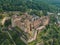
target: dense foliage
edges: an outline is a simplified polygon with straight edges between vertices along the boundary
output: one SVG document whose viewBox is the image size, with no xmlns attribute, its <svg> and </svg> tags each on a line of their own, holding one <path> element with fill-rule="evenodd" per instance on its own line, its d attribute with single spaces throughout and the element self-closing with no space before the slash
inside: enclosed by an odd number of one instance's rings
<svg viewBox="0 0 60 45">
<path fill-rule="evenodd" d="M 47 3 L 55 6 L 58 7 L 59 11 L 60 11 L 60 0 L 44 0 L 46 1 L 42 0 L 34 0 L 36 1 L 40 1 L 47 2 Z"/>
<path fill-rule="evenodd" d="M 32 0 L 34 1 L 28 0 L 0 0 L 0 11 L 4 11 L 2 10 L 7 11 L 20 11 L 24 12 L 29 10 L 32 9 L 41 10 L 45 10 L 53 12 L 57 10 L 57 8 L 56 7 L 42 1 L 38 1 Z"/>
</svg>

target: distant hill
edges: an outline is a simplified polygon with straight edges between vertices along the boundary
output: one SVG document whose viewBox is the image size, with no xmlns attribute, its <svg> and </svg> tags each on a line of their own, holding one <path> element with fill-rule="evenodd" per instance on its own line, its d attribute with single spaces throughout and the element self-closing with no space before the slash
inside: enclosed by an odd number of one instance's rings
<svg viewBox="0 0 60 45">
<path fill-rule="evenodd" d="M 33 0 L 36 1 L 42 1 L 52 5 L 58 6 L 56 7 L 60 8 L 60 0 Z"/>
<path fill-rule="evenodd" d="M 33 0 L 36 1 L 42 1 L 52 3 L 60 3 L 60 0 Z"/>
</svg>

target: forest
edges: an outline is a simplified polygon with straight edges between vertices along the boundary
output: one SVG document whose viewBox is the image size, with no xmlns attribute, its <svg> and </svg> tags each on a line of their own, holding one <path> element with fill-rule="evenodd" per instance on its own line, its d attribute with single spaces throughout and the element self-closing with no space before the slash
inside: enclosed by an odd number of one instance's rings
<svg viewBox="0 0 60 45">
<path fill-rule="evenodd" d="M 29 0 L 0 0 L 0 11 L 20 11 L 25 12 L 30 10 L 30 9 L 34 10 L 32 9 L 39 10 L 44 10 L 48 11 L 53 12 L 57 11 L 58 8 L 54 5 L 48 4 L 48 2 L 41 1 L 31 0 L 33 1 Z"/>
</svg>

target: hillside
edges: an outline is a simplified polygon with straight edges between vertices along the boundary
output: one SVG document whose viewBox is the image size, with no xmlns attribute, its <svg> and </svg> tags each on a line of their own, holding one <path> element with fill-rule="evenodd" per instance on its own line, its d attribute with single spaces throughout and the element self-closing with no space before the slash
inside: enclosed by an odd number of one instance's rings
<svg viewBox="0 0 60 45">
<path fill-rule="evenodd" d="M 55 14 L 55 13 L 58 10 L 58 8 L 60 8 L 60 0 L 0 0 L 0 45 L 60 45 L 60 27 L 58 23 L 58 19 L 56 18 L 57 17 L 57 14 Z M 36 28 L 34 29 L 34 24 L 36 27 L 37 25 L 35 25 L 35 24 L 38 24 L 40 26 L 44 25 L 45 24 L 45 21 L 44 21 L 46 18 L 43 19 L 41 17 L 45 17 L 45 16 L 48 16 L 49 19 L 49 24 L 48 25 L 46 25 L 44 29 L 40 30 L 40 33 L 39 30 L 37 31 L 38 35 L 36 36 L 37 37 L 36 40 L 33 41 L 29 43 L 27 43 L 25 40 L 27 40 L 28 38 L 30 38 L 31 35 L 29 34 L 25 31 L 27 29 L 27 31 L 29 31 L 29 32 L 32 31 L 35 34 Z M 10 17 L 10 19 L 5 21 L 4 25 L 2 25 L 1 21 L 3 22 L 4 21 L 3 19 L 4 19 L 4 17 Z M 54 14 L 51 14 L 51 15 L 47 15 L 47 12 L 52 12 L 53 13 L 54 12 Z M 13 22 L 14 25 L 17 27 L 12 27 L 12 23 L 11 22 Z M 29 17 L 27 17 L 28 15 L 34 16 L 32 18 L 29 16 Z M 21 26 L 23 26 L 22 29 L 19 28 L 21 24 Z M 29 14 L 25 16 L 26 12 Z M 39 23 L 39 20 L 41 24 L 38 24 Z M 16 20 L 12 20 L 12 18 Z M 16 25 L 15 24 L 14 22 L 16 22 Z M 16 26 L 17 24 L 19 27 Z M 17 18 L 14 18 L 14 17 L 17 17 Z M 24 31 L 22 30 L 24 28 Z M 33 37 L 33 34 L 31 33 Z M 37 15 L 36 17 L 35 15 Z M 27 19 L 25 20 L 25 18 Z M 38 19 L 38 21 L 36 21 Z M 27 24 L 26 26 L 25 24 Z M 26 29 L 24 27 L 26 27 Z M 35 30 L 34 32 L 33 30 Z M 33 29 L 33 30 L 30 29 Z M 22 39 L 23 36 L 23 39 Z M 4 12 L 4 11 L 6 11 Z M 19 24 L 19 23 L 21 23 Z M 28 28 L 30 28 L 28 29 Z M 35 35 L 34 36 L 35 37 Z M 26 39 L 24 40 L 24 39 Z M 2 12 L 2 13 L 1 13 Z M 60 13 L 59 13 L 60 14 Z M 46 15 L 45 14 L 46 14 Z M 14 16 L 15 15 L 15 16 Z M 24 15 L 24 16 L 23 15 Z M 38 18 L 37 17 L 38 17 Z M 40 18 L 39 17 L 40 17 Z M 31 19 L 30 18 L 31 18 Z M 39 19 L 38 19 L 39 18 Z M 41 19 L 40 19 L 41 18 Z M 29 19 L 29 20 L 28 19 Z M 32 20 L 31 20 L 32 19 Z M 12 20 L 12 21 L 11 20 Z M 41 20 L 41 21 L 40 20 Z M 47 22 L 47 21 L 46 21 Z M 25 22 L 25 23 L 24 23 Z M 44 24 L 43 24 L 44 23 Z M 38 28 L 38 27 L 37 27 Z M 30 31 L 29 30 L 30 30 Z M 25 31 L 25 32 L 24 31 Z M 29 35 L 30 35 L 30 36 Z"/>
<path fill-rule="evenodd" d="M 43 1 L 38 1 L 32 0 L 34 1 L 28 0 L 0 0 L 0 10 L 3 11 L 1 10 L 6 11 L 20 11 L 25 12 L 29 10 L 30 9 L 40 10 L 44 10 L 53 12 L 57 10 L 57 7 L 49 4 Z"/>
</svg>

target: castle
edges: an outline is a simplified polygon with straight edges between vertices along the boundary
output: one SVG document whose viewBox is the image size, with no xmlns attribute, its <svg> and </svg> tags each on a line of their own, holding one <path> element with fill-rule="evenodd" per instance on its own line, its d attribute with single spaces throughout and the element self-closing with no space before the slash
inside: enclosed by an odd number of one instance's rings
<svg viewBox="0 0 60 45">
<path fill-rule="evenodd" d="M 22 16 L 17 15 L 13 15 L 12 18 L 12 27 L 18 26 L 16 27 L 18 27 L 22 30 L 30 35 L 28 42 L 30 42 L 36 39 L 37 33 L 38 32 L 42 29 L 47 25 L 48 25 L 49 21 L 49 16 L 44 16 L 40 17 L 35 15 L 31 15 L 24 13 L 26 14 L 20 15 Z"/>
<path fill-rule="evenodd" d="M 32 33 L 36 30 L 41 30 L 39 28 L 41 27 L 39 26 L 44 26 L 48 25 L 49 21 L 49 17 L 48 16 L 44 16 L 40 17 L 35 15 L 32 15 L 24 14 L 20 16 L 18 15 L 13 15 L 12 18 L 12 26 L 15 27 L 16 26 L 23 30 L 25 32 L 31 35 L 35 35 Z"/>
</svg>

